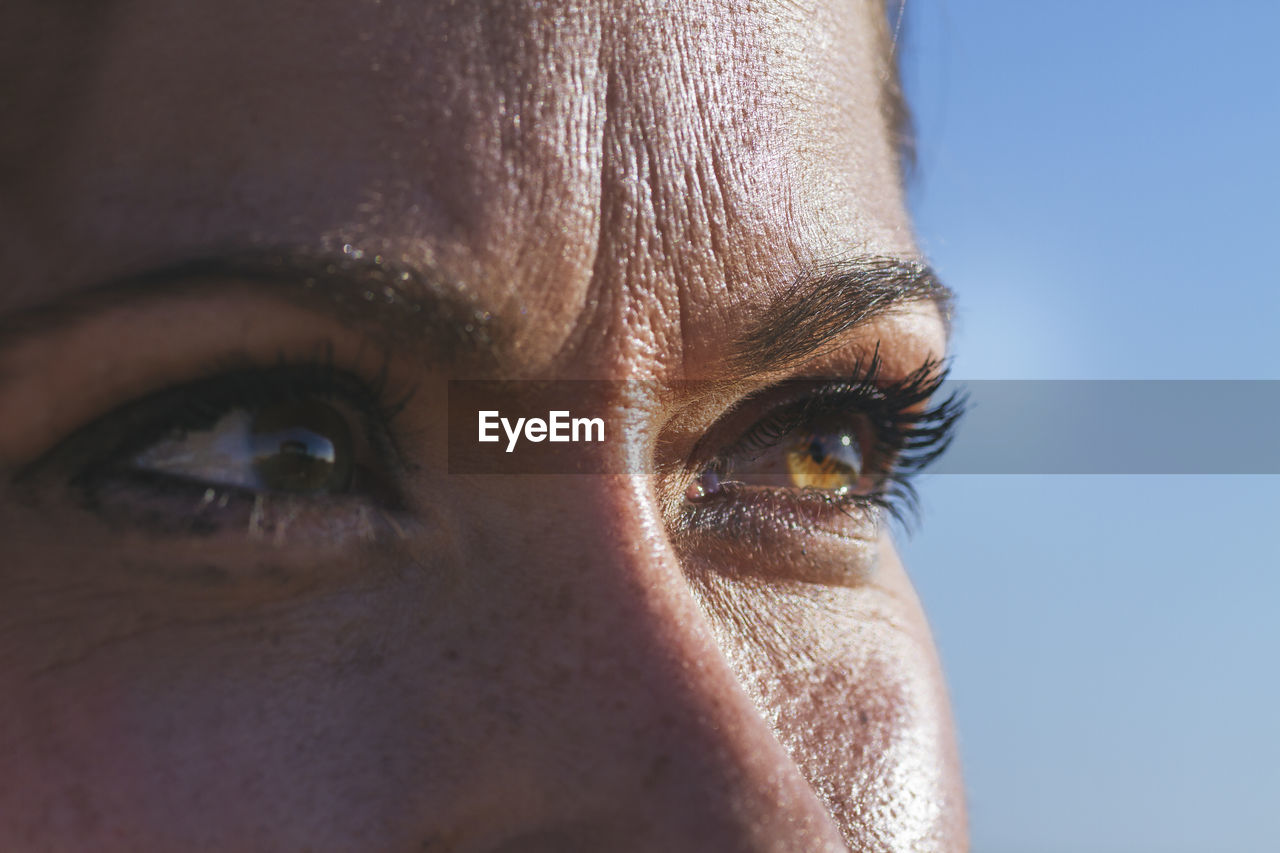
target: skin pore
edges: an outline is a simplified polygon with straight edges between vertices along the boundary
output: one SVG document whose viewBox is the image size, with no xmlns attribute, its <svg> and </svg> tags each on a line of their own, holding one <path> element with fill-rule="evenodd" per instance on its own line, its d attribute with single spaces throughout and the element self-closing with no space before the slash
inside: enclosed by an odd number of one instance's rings
<svg viewBox="0 0 1280 853">
<path fill-rule="evenodd" d="M 966 850 L 961 788 L 944 689 L 925 621 L 877 511 L 832 512 L 785 491 L 690 500 L 710 456 L 723 457 L 784 381 L 853 376 L 875 359 L 881 383 L 896 384 L 946 352 L 945 296 L 923 277 L 904 206 L 884 90 L 890 64 L 882 10 L 874 2 L 414 3 L 408 0 L 53 3 L 21 0 L 0 13 L 5 96 L 0 144 L 0 246 L 8 274 L 0 290 L 0 697 L 0 850 L 773 851 Z M 166 389 L 250 411 L 280 396 L 279 385 L 318 387 L 350 425 L 360 488 L 282 495 L 122 475 L 104 459 L 171 408 Z M 574 448 L 588 463 L 620 475 L 449 474 L 446 408 L 454 379 L 591 380 L 582 403 L 612 414 L 610 440 Z M 788 305 L 840 314 L 806 338 L 775 322 Z"/>
</svg>

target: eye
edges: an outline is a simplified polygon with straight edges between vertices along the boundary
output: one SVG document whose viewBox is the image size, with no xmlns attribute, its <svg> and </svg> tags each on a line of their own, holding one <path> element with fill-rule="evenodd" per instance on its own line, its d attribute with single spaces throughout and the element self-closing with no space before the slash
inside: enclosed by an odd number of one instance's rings
<svg viewBox="0 0 1280 853">
<path fill-rule="evenodd" d="M 856 368 L 851 378 L 840 380 L 806 380 L 786 382 L 739 407 L 738 416 L 761 407 L 765 411 L 740 437 L 702 466 L 684 495 L 691 506 L 738 502 L 749 504 L 758 496 L 762 505 L 778 505 L 767 496 L 790 495 L 790 500 L 846 510 L 853 507 L 880 507 L 899 517 L 913 510 L 914 492 L 909 479 L 945 450 L 966 404 L 962 394 L 952 394 L 936 404 L 929 403 L 945 381 L 946 369 L 932 360 L 898 381 L 881 378 L 879 360 L 874 358 L 864 367 Z"/>
<path fill-rule="evenodd" d="M 272 403 L 254 409 L 238 408 L 228 411 L 206 429 L 175 429 L 170 435 L 135 455 L 130 465 L 138 470 L 217 485 L 234 486 L 254 491 L 288 493 L 343 493 L 350 489 L 356 465 L 354 440 L 348 418 L 331 403 L 313 398 Z"/>
<path fill-rule="evenodd" d="M 407 400 L 388 404 L 381 379 L 360 377 L 320 362 L 239 369 L 165 390 L 124 405 L 75 432 L 19 475 L 52 501 L 67 486 L 79 505 L 108 516 L 111 523 L 133 523 L 175 534 L 238 527 L 256 529 L 276 517 L 295 530 L 304 518 L 317 530 L 341 531 L 338 520 L 366 515 L 365 509 L 398 510 L 404 506 L 398 473 L 403 466 L 392 435 L 392 422 Z"/>
<path fill-rule="evenodd" d="M 773 426 L 759 432 L 740 448 L 720 458 L 716 464 L 706 469 L 690 489 L 689 496 L 696 499 L 715 495 L 727 481 L 736 485 L 821 491 L 836 496 L 869 495 L 883 479 L 883 468 L 891 463 L 877 447 L 874 430 L 863 415 L 855 414 L 847 419 L 831 416 L 822 417 L 811 423 L 801 422 L 790 425 L 790 419 L 775 421 Z"/>
</svg>

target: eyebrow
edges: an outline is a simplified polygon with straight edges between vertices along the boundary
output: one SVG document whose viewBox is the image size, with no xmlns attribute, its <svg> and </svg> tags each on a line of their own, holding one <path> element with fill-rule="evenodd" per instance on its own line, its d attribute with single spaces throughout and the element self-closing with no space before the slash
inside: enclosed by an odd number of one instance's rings
<svg viewBox="0 0 1280 853">
<path fill-rule="evenodd" d="M 189 288 L 206 288 L 212 279 L 264 285 L 270 293 L 306 308 L 330 314 L 344 325 L 416 345 L 434 347 L 443 360 L 491 356 L 494 348 L 494 316 L 470 299 L 466 286 L 433 265 L 409 264 L 347 245 L 339 252 L 331 253 L 293 247 L 249 250 L 199 257 L 115 278 L 54 302 L 21 311 L 16 316 L 0 318 L 0 348 L 12 337 L 29 334 L 93 312 L 105 305 L 114 305 L 156 295 L 170 296 Z"/>
<path fill-rule="evenodd" d="M 328 313 L 344 325 L 421 348 L 428 346 L 441 361 L 493 361 L 499 335 L 496 318 L 468 296 L 466 286 L 433 265 L 409 264 L 347 245 L 333 253 L 293 247 L 247 250 L 190 259 L 109 280 L 61 300 L 0 318 L 0 349 L 12 339 L 92 313 L 104 304 L 114 305 L 157 294 L 169 296 L 219 279 L 266 285 L 272 293 L 307 308 Z M 925 264 L 889 257 L 871 256 L 831 261 L 806 269 L 767 311 L 767 317 L 730 344 L 729 368 L 751 375 L 773 372 L 815 357 L 851 330 L 898 309 L 923 302 L 933 302 L 949 329 L 954 295 Z"/>
<path fill-rule="evenodd" d="M 771 372 L 817 356 L 852 329 L 908 306 L 929 303 L 936 307 L 949 333 L 955 296 L 926 264 L 887 257 L 873 256 L 832 261 L 813 267 L 801 274 L 783 296 L 768 308 L 767 316 L 735 341 L 727 364 L 734 370 L 752 374 Z"/>
</svg>

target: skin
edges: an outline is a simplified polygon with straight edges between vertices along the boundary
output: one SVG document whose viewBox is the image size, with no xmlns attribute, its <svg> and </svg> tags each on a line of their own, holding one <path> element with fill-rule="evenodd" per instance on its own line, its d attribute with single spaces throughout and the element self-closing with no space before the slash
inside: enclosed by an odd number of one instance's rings
<svg viewBox="0 0 1280 853">
<path fill-rule="evenodd" d="M 876 7 L 862 3 L 518 4 L 226 0 L 216 4 L 108 3 L 82 9 L 36 0 L 7 4 L 0 33 L 7 91 L 0 137 L 0 246 L 9 273 L 0 288 L 1 538 L 6 544 L 0 575 L 0 850 L 774 851 L 966 849 L 962 796 L 944 689 L 925 621 L 888 535 L 867 519 L 807 527 L 754 520 L 729 535 L 686 524 L 687 457 L 735 402 L 788 376 L 841 375 L 879 348 L 889 374 L 902 375 L 945 349 L 944 318 L 926 301 L 850 329 L 816 358 L 742 376 L 724 355 L 808 267 L 837 257 L 917 259 L 882 101 L 886 48 Z M 86 508 L 45 456 L 67 436 L 138 396 L 198 378 L 228 359 L 303 359 L 323 346 L 342 369 L 376 373 L 409 400 L 395 419 L 404 507 L 371 514 L 359 501 L 280 505 L 214 533 L 138 521 L 138 501 Z M 482 355 L 443 354 L 433 335 L 385 335 L 233 275 L 117 300 L 91 298 L 24 333 L 24 319 L 107 281 L 212 252 L 273 246 L 356 251 L 438 271 L 443 288 L 487 313 L 494 334 Z M 612 440 L 573 450 L 605 471 L 647 454 L 658 460 L 648 476 L 449 475 L 445 449 L 447 378 L 605 379 L 577 401 L 618 417 Z"/>
</svg>

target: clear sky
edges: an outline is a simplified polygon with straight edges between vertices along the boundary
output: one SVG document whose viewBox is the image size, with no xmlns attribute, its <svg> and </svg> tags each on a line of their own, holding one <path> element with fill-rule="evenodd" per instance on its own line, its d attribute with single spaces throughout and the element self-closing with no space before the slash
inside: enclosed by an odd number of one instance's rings
<svg viewBox="0 0 1280 853">
<path fill-rule="evenodd" d="M 908 0 L 903 60 L 919 138 L 919 165 L 911 195 L 922 245 L 960 297 L 955 376 L 972 379 L 1280 379 L 1280 279 L 1274 258 L 1280 213 L 1280 2 Z M 923 481 L 924 521 L 903 547 L 933 623 L 951 683 L 969 784 L 975 853 L 1262 853 L 1280 848 L 1280 476 L 980 476 L 940 475 Z M 1204 453 L 1232 439 L 1227 429 L 1187 452 Z"/>
</svg>

